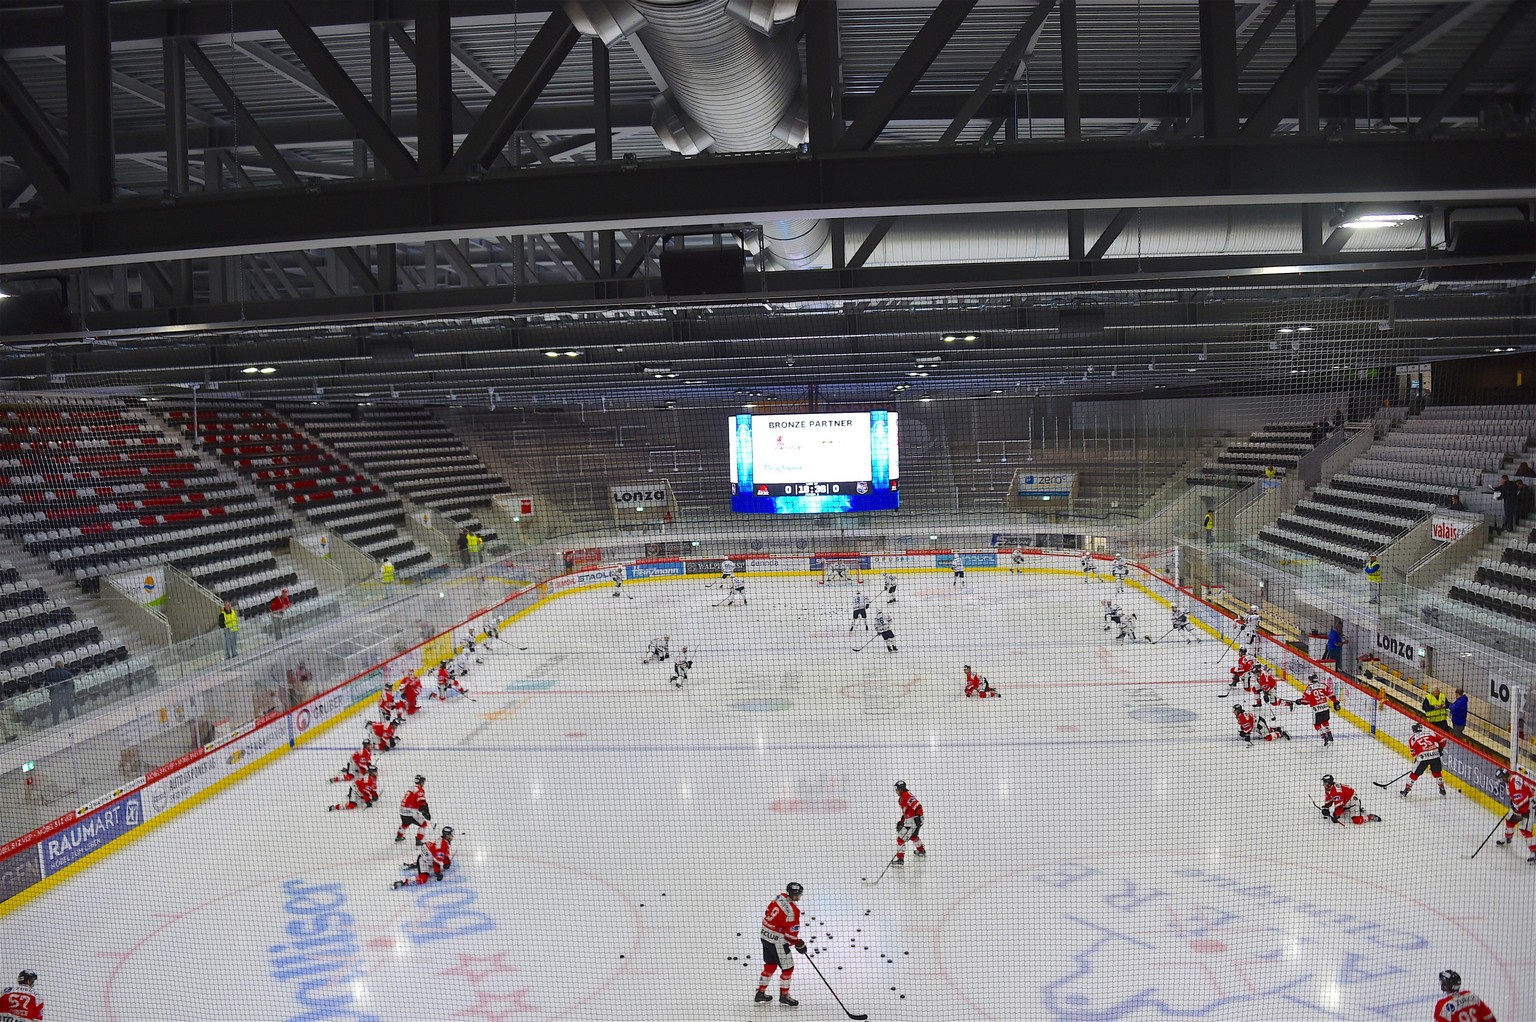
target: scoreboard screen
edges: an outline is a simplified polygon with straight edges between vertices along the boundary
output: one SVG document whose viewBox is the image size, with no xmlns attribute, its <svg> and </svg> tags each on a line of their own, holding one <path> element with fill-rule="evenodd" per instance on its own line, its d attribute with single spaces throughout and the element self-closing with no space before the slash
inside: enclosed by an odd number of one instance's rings
<svg viewBox="0 0 1536 1022">
<path fill-rule="evenodd" d="M 862 412 L 766 415 L 742 414 L 731 417 L 729 425 L 732 474 L 731 505 L 734 512 L 768 514 L 802 514 L 895 510 L 899 503 L 899 471 L 897 413 L 878 410 Z"/>
</svg>

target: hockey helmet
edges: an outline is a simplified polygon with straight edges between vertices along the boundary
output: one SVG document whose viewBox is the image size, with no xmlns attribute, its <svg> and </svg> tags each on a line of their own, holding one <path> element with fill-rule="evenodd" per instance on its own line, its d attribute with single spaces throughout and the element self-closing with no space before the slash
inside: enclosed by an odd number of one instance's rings
<svg viewBox="0 0 1536 1022">
<path fill-rule="evenodd" d="M 454 829 L 451 827 L 443 827 L 441 831 L 441 837 L 445 840 L 451 840 L 455 834 Z"/>
<path fill-rule="evenodd" d="M 1322 783 L 1326 786 L 1331 786 L 1335 783 L 1333 775 L 1329 774 L 1322 775 Z"/>
<path fill-rule="evenodd" d="M 786 895 L 793 901 L 798 900 L 802 895 L 804 889 L 802 885 L 796 882 L 791 882 L 786 885 L 785 890 Z"/>
<path fill-rule="evenodd" d="M 32 986 L 37 980 L 37 974 L 33 971 L 29 969 L 22 969 L 18 976 L 18 985 L 25 986 Z"/>
<path fill-rule="evenodd" d="M 897 781 L 894 785 L 894 789 L 899 792 L 904 792 L 908 790 L 908 787 L 904 781 Z"/>
<path fill-rule="evenodd" d="M 1461 990 L 1462 980 L 1458 972 L 1447 968 L 1439 973 L 1439 979 L 1441 990 L 1446 993 L 1455 993 Z"/>
<path fill-rule="evenodd" d="M 371 748 L 373 743 L 371 739 L 365 738 L 362 743 L 362 748 Z"/>
<path fill-rule="evenodd" d="M 414 783 L 418 785 L 424 785 L 426 779 L 424 775 L 419 774 L 414 776 Z"/>
<path fill-rule="evenodd" d="M 367 773 L 370 775 L 378 775 L 378 767 L 375 765 L 370 765 L 367 769 Z"/>
<path fill-rule="evenodd" d="M 971 670 L 971 665 L 967 664 L 965 665 L 964 666 L 964 670 L 968 672 Z"/>
<path fill-rule="evenodd" d="M 1242 706 L 1238 704 L 1233 704 L 1232 707 L 1234 714 L 1241 714 L 1242 710 Z"/>
<path fill-rule="evenodd" d="M 1260 607 L 1256 604 L 1250 604 L 1250 612 L 1258 613 Z"/>
<path fill-rule="evenodd" d="M 1421 723 L 1414 723 L 1411 727 L 1411 732 L 1416 734 L 1424 731 L 1424 725 Z"/>
<path fill-rule="evenodd" d="M 1496 771 L 1495 778 L 1497 782 L 1504 782 L 1511 776 L 1510 771 L 1506 768 L 1500 768 Z"/>
</svg>

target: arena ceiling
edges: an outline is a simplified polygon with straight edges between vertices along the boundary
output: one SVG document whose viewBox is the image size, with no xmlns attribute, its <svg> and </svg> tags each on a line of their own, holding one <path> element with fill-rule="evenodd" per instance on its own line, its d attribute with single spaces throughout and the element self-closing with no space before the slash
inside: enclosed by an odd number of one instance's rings
<svg viewBox="0 0 1536 1022">
<path fill-rule="evenodd" d="M 22 387 L 209 385 L 277 399 L 325 394 L 450 402 L 466 391 L 532 396 L 697 393 L 804 384 L 980 390 L 999 385 L 1090 391 L 1226 384 L 1536 344 L 1530 225 L 1536 216 L 1536 5 L 1519 0 L 665 0 L 183 0 L 0 2 L 0 288 L 0 378 Z M 1391 213 L 1406 218 L 1381 229 L 1344 226 Z"/>
</svg>

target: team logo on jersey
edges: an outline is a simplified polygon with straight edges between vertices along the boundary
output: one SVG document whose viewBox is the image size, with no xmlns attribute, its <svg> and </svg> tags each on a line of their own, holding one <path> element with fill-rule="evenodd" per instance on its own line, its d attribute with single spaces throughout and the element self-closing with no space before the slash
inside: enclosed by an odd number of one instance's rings
<svg viewBox="0 0 1536 1022">
<path fill-rule="evenodd" d="M 943 971 L 983 1018 L 1017 1017 L 1030 1004 L 1042 1019 L 1123 1022 L 1160 1019 L 1299 1018 L 1397 1018 L 1405 1002 L 1405 982 L 1436 971 L 1434 963 L 1477 954 L 1475 938 L 1449 917 L 1423 921 L 1439 936 L 1435 941 L 1412 927 L 1426 909 L 1388 890 L 1334 872 L 1297 865 L 1280 872 L 1267 862 L 1128 858 L 1088 862 L 1066 861 L 1025 868 L 967 893 L 947 911 L 937 941 Z M 1019 967 L 1000 975 L 990 962 L 964 951 L 975 932 L 1002 919 L 1030 919 L 1033 930 L 1050 934 Z"/>
<path fill-rule="evenodd" d="M 855 488 L 857 493 L 861 495 L 869 492 L 870 488 L 870 484 L 866 481 L 859 480 L 856 484 Z"/>
</svg>

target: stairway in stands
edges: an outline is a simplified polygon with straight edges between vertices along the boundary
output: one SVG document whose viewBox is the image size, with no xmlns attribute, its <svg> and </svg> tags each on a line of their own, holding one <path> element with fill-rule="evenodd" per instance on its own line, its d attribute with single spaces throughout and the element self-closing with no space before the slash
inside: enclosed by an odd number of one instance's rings
<svg viewBox="0 0 1536 1022">
<path fill-rule="evenodd" d="M 291 511 L 350 542 L 376 561 L 393 560 L 398 578 L 409 578 L 431 567 L 433 556 L 402 531 L 406 512 L 402 502 L 358 469 L 330 452 L 286 419 L 255 402 L 223 399 L 199 402 L 194 426 L 192 403 L 161 403 L 160 409 L 167 422 L 196 438 L 201 447 L 271 494 Z"/>
</svg>

